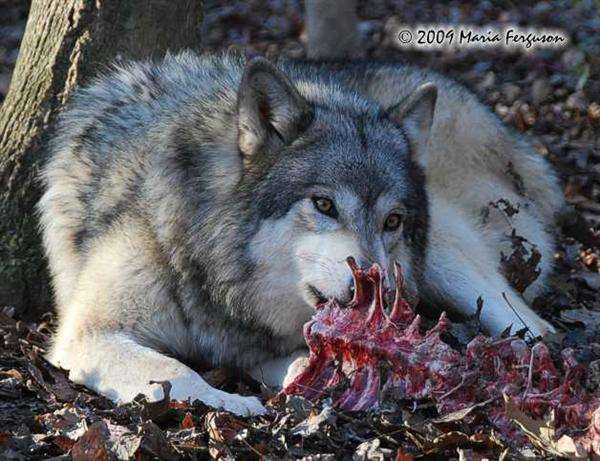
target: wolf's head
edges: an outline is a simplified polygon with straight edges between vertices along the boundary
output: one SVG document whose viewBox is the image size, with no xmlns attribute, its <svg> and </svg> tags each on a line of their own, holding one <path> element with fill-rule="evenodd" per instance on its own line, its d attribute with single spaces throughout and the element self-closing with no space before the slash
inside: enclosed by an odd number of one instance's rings
<svg viewBox="0 0 600 461">
<path fill-rule="evenodd" d="M 376 107 L 350 91 L 316 80 L 291 82 L 286 75 L 261 58 L 249 63 L 243 77 L 238 97 L 238 139 L 244 165 L 241 186 L 251 197 L 251 207 L 256 226 L 249 248 L 249 254 L 255 266 L 256 293 L 261 293 L 259 316 L 281 334 L 311 316 L 313 306 L 322 299 L 334 297 L 346 302 L 352 295 L 352 277 L 345 260 L 352 255 L 362 266 L 378 263 L 389 275 L 396 260 L 403 268 L 408 294 L 414 298 L 425 251 L 428 225 L 428 211 L 423 172 L 416 162 L 424 154 L 433 117 L 437 89 L 431 85 L 424 85 L 399 104 L 386 110 Z"/>
</svg>

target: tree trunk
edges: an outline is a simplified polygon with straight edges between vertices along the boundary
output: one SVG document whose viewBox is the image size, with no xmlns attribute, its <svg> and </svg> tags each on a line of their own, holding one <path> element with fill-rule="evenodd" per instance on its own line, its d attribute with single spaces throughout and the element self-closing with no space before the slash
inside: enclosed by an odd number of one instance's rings
<svg viewBox="0 0 600 461">
<path fill-rule="evenodd" d="M 202 18 L 202 0 L 33 0 L 24 36 L 8 93 L 0 111 L 0 306 L 11 305 L 22 311 L 37 312 L 49 306 L 50 300 L 45 262 L 42 255 L 35 211 L 35 205 L 40 195 L 37 177 L 56 116 L 76 86 L 84 84 L 116 60 L 150 58 L 159 58 L 168 50 L 176 51 L 183 48 L 200 48 L 199 32 Z"/>
</svg>

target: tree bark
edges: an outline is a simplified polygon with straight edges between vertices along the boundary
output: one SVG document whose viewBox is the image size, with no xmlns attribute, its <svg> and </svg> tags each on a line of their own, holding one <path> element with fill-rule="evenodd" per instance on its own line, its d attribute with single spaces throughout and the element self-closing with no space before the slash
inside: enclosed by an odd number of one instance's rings
<svg viewBox="0 0 600 461">
<path fill-rule="evenodd" d="M 175 51 L 185 48 L 200 48 L 199 32 L 202 18 L 202 0 L 33 0 L 22 44 L 7 96 L 0 110 L 0 308 L 4 305 L 12 305 L 20 311 L 39 312 L 50 304 L 47 273 L 41 250 L 35 207 L 41 193 L 37 176 L 46 152 L 47 142 L 52 133 L 53 123 L 57 114 L 75 88 L 86 83 L 116 60 L 159 58 L 168 50 Z"/>
</svg>

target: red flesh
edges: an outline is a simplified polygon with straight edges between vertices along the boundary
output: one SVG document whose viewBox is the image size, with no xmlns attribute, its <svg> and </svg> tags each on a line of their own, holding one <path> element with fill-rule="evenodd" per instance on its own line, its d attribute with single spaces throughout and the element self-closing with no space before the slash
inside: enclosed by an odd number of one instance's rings
<svg viewBox="0 0 600 461">
<path fill-rule="evenodd" d="M 395 397 L 408 400 L 430 399 L 434 401 L 441 416 L 486 401 L 485 414 L 490 423 L 503 435 L 517 441 L 524 441 L 504 411 L 503 394 L 508 395 L 523 411 L 536 418 L 542 418 L 550 409 L 555 412 L 557 432 L 582 430 L 577 440 L 590 452 L 600 453 L 600 395 L 586 393 L 581 384 L 586 368 L 577 362 L 571 349 L 563 350 L 564 378 L 560 376 L 545 345 L 539 342 L 531 348 L 517 336 L 499 340 L 479 335 L 469 343 L 464 355 L 453 349 L 439 337 L 451 325 L 443 313 L 437 325 L 424 334 L 419 332 L 420 318 L 402 296 L 402 281 L 400 270 L 396 267 L 396 297 L 389 316 L 384 310 L 383 285 L 380 268 L 376 264 L 367 271 L 360 269 L 350 257 L 348 261 L 353 274 L 355 285 L 355 298 L 344 307 L 333 299 L 319 306 L 315 315 L 303 328 L 310 353 L 308 366 L 282 391 L 287 394 L 300 394 L 312 400 L 326 394 L 336 396 L 335 405 L 344 410 L 353 411 L 377 409 L 383 392 L 392 392 Z"/>
</svg>

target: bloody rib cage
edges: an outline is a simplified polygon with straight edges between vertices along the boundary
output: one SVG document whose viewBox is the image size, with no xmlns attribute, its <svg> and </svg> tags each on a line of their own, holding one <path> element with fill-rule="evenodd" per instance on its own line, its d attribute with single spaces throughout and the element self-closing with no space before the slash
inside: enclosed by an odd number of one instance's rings
<svg viewBox="0 0 600 461">
<path fill-rule="evenodd" d="M 456 351 L 439 337 L 451 324 L 443 313 L 436 326 L 422 334 L 420 330 L 420 318 L 402 296 L 402 279 L 399 265 L 395 269 L 396 297 L 388 315 L 385 310 L 383 281 L 380 268 L 376 265 L 365 271 L 360 268 L 352 258 L 347 258 L 355 283 L 355 297 L 345 307 L 333 299 L 318 306 L 315 315 L 304 327 L 304 333 L 310 352 L 308 366 L 282 391 L 286 394 L 298 394 L 313 400 L 325 394 L 334 396 L 337 408 L 353 411 L 378 409 L 383 395 L 390 395 L 403 400 L 432 399 L 441 416 L 479 404 L 485 408 L 484 417 L 504 436 L 513 440 L 526 440 L 517 431 L 506 411 L 504 402 L 506 398 L 531 417 L 541 418 L 553 410 L 558 434 L 571 431 L 580 445 L 590 452 L 600 453 L 600 394 L 587 394 L 581 385 L 586 368 L 577 362 L 571 349 L 563 350 L 564 376 L 562 380 L 546 346 L 540 342 L 531 347 L 522 339 L 515 337 L 500 339 L 478 336 L 469 343 L 464 354 Z"/>
</svg>

